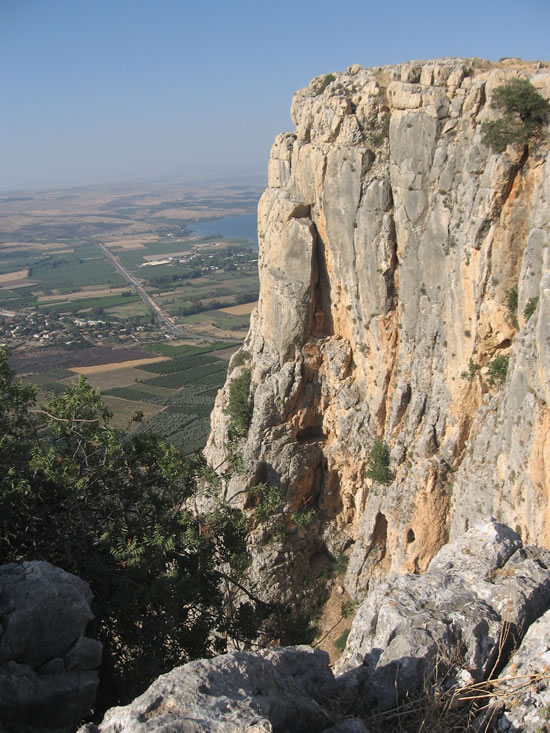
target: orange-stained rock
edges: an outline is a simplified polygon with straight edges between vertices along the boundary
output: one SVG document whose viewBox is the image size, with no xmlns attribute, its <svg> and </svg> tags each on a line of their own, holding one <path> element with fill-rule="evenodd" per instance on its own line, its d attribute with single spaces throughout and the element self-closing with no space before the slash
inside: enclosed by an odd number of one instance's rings
<svg viewBox="0 0 550 733">
<path fill-rule="evenodd" d="M 498 64 L 478 60 L 446 59 L 340 72 L 320 94 L 320 78 L 295 94 L 291 109 L 296 132 L 278 135 L 271 153 L 268 186 L 259 205 L 260 297 L 244 347 L 251 356 L 254 412 L 248 436 L 235 446 L 245 461 L 243 474 L 227 474 L 227 385 L 217 398 L 206 456 L 224 476 L 224 498 L 244 507 L 247 487 L 262 482 L 278 486 L 285 499 L 277 518 L 280 531 L 269 548 L 255 546 L 251 577 L 260 588 L 269 561 L 282 570 L 274 588 L 289 602 L 310 602 L 305 585 L 321 586 L 315 558 L 345 551 L 350 558 L 345 585 L 355 597 L 366 593 L 370 578 L 392 572 L 423 572 L 439 547 L 490 514 L 518 529 L 525 540 L 550 547 L 550 416 L 550 164 L 546 137 L 496 153 L 482 143 L 482 123 L 500 114 L 490 105 L 492 91 L 513 77 L 524 76 L 546 95 L 550 94 L 550 66 L 511 60 Z M 388 444 L 393 479 L 385 485 L 367 477 L 370 451 L 378 439 Z M 313 510 L 315 518 L 298 532 L 292 513 Z M 509 359 L 501 382 L 490 379 L 495 358 Z M 510 312 L 509 294 L 516 289 L 518 306 Z M 536 303 L 531 317 L 524 315 L 527 303 Z"/>
</svg>

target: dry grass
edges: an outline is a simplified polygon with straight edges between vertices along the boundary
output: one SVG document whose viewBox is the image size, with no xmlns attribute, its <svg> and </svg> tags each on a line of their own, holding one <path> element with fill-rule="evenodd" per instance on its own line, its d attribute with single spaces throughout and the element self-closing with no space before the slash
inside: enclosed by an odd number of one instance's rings
<svg viewBox="0 0 550 733">
<path fill-rule="evenodd" d="M 447 672 L 441 678 L 435 677 L 418 696 L 404 702 L 392 709 L 366 717 L 365 721 L 371 733 L 391 733 L 398 731 L 413 733 L 462 733 L 470 731 L 478 733 L 489 733 L 492 729 L 498 712 L 504 707 L 511 710 L 517 705 L 518 697 L 539 684 L 549 682 L 550 674 L 510 675 L 499 678 L 447 689 L 445 685 Z"/>
<path fill-rule="evenodd" d="M 132 423 L 132 417 L 139 411 L 143 412 L 144 419 L 160 412 L 166 408 L 161 405 L 144 402 L 133 401 L 111 396 L 102 396 L 104 402 L 113 414 L 112 420 L 115 427 L 122 430 L 126 430 Z"/>
<path fill-rule="evenodd" d="M 452 650 L 439 650 L 433 673 L 424 682 L 422 690 L 408 699 L 399 703 L 395 708 L 366 717 L 366 723 L 371 733 L 388 733 L 396 731 L 412 733 L 459 733 L 466 732 L 487 733 L 494 729 L 493 723 L 497 714 L 503 706 L 509 709 L 517 705 L 518 697 L 531 687 L 550 679 L 550 674 L 510 675 L 496 677 L 515 648 L 512 623 L 505 617 L 501 625 L 496 651 L 496 657 L 486 680 L 459 685 L 456 681 L 457 670 L 468 668 L 463 649 L 458 643 Z"/>
<path fill-rule="evenodd" d="M 70 370 L 78 374 L 85 375 L 85 376 L 122 369 L 125 369 L 129 367 L 137 367 L 145 364 L 149 364 L 169 360 L 169 357 L 159 356 L 160 357 L 145 358 L 128 361 L 118 362 L 112 362 L 107 364 L 103 364 L 91 366 L 84 366 L 70 367 Z"/>
<path fill-rule="evenodd" d="M 123 367 L 118 369 L 115 368 L 104 371 L 86 374 L 86 376 L 91 386 L 101 391 L 110 389 L 116 387 L 132 386 L 136 381 L 153 378 L 154 374 L 132 367 Z M 66 381 L 70 382 L 71 378 Z"/>
<path fill-rule="evenodd" d="M 241 304 L 223 308 L 218 309 L 226 313 L 236 315 L 243 315 L 251 313 L 257 305 L 257 301 L 253 301 L 255 302 Z"/>
<path fill-rule="evenodd" d="M 26 279 L 28 276 L 29 272 L 28 268 L 22 270 L 1 274 L 0 275 L 0 284 L 5 284 L 9 282 L 14 282 Z"/>
</svg>

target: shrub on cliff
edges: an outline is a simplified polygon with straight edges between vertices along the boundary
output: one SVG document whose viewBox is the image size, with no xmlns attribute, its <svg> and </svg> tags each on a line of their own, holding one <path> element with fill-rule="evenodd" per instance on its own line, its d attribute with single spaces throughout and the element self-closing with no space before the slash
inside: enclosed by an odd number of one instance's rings
<svg viewBox="0 0 550 733">
<path fill-rule="evenodd" d="M 509 362 L 509 355 L 499 355 L 489 364 L 488 371 L 488 382 L 490 386 L 498 385 L 502 385 L 506 379 Z"/>
<path fill-rule="evenodd" d="M 336 78 L 332 73 L 325 75 L 321 81 L 315 89 L 315 97 L 321 95 L 331 82 L 332 83 Z"/>
<path fill-rule="evenodd" d="M 382 441 L 379 440 L 374 443 L 370 453 L 366 473 L 367 477 L 373 479 L 376 483 L 389 484 L 393 479 L 393 474 L 389 467 L 390 463 L 390 454 L 387 445 Z"/>
<path fill-rule="evenodd" d="M 509 143 L 527 143 L 530 138 L 539 132 L 541 126 L 546 122 L 550 108 L 549 102 L 540 95 L 529 81 L 524 79 L 513 79 L 509 82 L 495 89 L 492 97 L 491 106 L 502 111 L 502 118 L 482 123 L 482 142 L 498 152 L 502 152 Z"/>
<path fill-rule="evenodd" d="M 232 380 L 229 386 L 229 397 L 227 406 L 224 411 L 230 416 L 230 421 L 228 432 L 230 440 L 246 436 L 249 428 L 252 416 L 252 405 L 250 399 L 251 375 L 251 370 L 247 368 L 243 370 L 239 376 Z"/>
</svg>

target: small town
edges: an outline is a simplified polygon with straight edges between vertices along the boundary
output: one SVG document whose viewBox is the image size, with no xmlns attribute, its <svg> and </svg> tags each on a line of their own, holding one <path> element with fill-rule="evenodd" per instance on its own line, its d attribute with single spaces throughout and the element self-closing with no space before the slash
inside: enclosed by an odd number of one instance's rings
<svg viewBox="0 0 550 733">
<path fill-rule="evenodd" d="M 119 322 L 79 318 L 67 315 L 17 312 L 2 310 L 0 314 L 0 345 L 8 347 L 12 352 L 30 347 L 45 346 L 62 346 L 69 349 L 93 345 L 111 345 L 119 343 L 137 343 L 154 338 L 163 338 L 163 331 L 153 319 L 148 323 L 140 322 L 137 326 L 131 319 L 124 324 Z"/>
</svg>

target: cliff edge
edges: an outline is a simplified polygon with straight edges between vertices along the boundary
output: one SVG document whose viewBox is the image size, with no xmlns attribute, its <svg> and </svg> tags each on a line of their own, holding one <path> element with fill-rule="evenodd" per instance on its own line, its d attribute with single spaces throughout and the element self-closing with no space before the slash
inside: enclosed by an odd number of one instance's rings
<svg viewBox="0 0 550 733">
<path fill-rule="evenodd" d="M 518 530 L 524 541 L 550 548 L 550 169 L 547 126 L 527 143 L 511 144 L 498 153 L 482 142 L 482 124 L 500 116 L 491 103 L 495 90 L 515 78 L 527 79 L 546 100 L 550 97 L 550 64 L 455 58 L 370 68 L 353 67 L 316 79 L 294 96 L 291 112 L 296 131 L 277 136 L 270 155 L 268 184 L 258 211 L 260 297 L 243 350 L 233 357 L 227 384 L 217 397 L 206 456 L 223 478 L 223 499 L 256 512 L 263 500 L 269 507 L 250 535 L 255 546 L 252 576 L 278 600 L 296 600 L 306 578 L 313 583 L 326 569 L 327 557 L 349 556 L 345 587 L 355 599 L 365 596 L 372 578 L 392 572 L 423 572 L 446 540 L 460 536 L 470 524 L 490 514 Z M 245 430 L 235 431 L 229 409 L 231 385 L 249 372 L 251 415 Z"/>
</svg>

